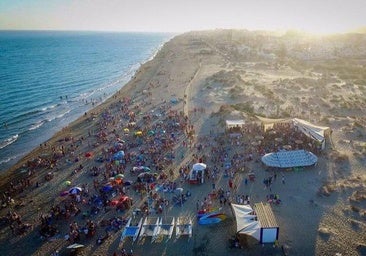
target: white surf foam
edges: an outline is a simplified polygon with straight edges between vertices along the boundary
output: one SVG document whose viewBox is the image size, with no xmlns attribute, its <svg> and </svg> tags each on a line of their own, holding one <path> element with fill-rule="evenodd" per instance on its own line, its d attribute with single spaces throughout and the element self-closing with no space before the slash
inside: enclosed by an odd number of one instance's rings
<svg viewBox="0 0 366 256">
<path fill-rule="evenodd" d="M 13 136 L 12 136 L 0 143 L 0 149 L 4 148 L 9 145 L 13 143 L 18 139 L 19 135 L 17 134 Z"/>
</svg>

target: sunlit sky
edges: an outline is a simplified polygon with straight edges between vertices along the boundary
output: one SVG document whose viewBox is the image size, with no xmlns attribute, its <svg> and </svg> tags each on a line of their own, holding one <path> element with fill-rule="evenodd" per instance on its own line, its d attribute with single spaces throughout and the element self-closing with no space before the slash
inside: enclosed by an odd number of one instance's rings
<svg viewBox="0 0 366 256">
<path fill-rule="evenodd" d="M 366 0 L 218 0 L 0 0 L 0 29 L 5 30 L 13 29 L 20 30 L 26 29 L 45 30 L 81 30 L 126 31 L 182 32 L 186 31 L 222 28 L 231 28 L 255 30 L 280 30 L 295 29 L 313 33 L 325 33 L 344 32 L 366 26 Z"/>
</svg>

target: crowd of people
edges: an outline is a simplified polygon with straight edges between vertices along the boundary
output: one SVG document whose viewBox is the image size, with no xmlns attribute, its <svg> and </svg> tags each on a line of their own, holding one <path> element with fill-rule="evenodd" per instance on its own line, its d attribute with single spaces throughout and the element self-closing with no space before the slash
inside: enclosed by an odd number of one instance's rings
<svg viewBox="0 0 366 256">
<path fill-rule="evenodd" d="M 101 223 L 94 221 L 103 218 L 101 213 L 113 212 L 105 231 L 120 230 L 126 222 L 121 216 L 132 208 L 144 214 L 160 214 L 170 206 L 182 204 L 191 197 L 189 191 L 176 193 L 178 188 L 182 187 L 187 180 L 192 164 L 202 162 L 207 164 L 204 180 L 212 187 L 212 191 L 197 201 L 197 211 L 219 206 L 223 207 L 231 203 L 250 204 L 250 195 L 237 192 L 238 183 L 244 177 L 245 186 L 252 181 L 247 178 L 249 162 L 258 161 L 263 154 L 283 149 L 284 145 L 289 145 L 293 148 L 305 148 L 317 153 L 320 147 L 316 143 L 289 124 L 275 124 L 272 130 L 264 131 L 258 123 L 248 123 L 239 130 L 223 133 L 211 131 L 209 135 L 193 139 L 195 132 L 193 125 L 189 124 L 188 119 L 181 111 L 174 110 L 169 102 L 163 102 L 152 110 L 145 111 L 149 104 L 137 105 L 131 98 L 125 98 L 112 104 L 100 114 L 90 113 L 85 115 L 86 122 L 97 122 L 96 130 L 88 130 L 88 136 L 82 135 L 78 137 L 67 136 L 51 144 L 47 143 L 40 145 L 40 150 L 50 154 L 41 154 L 35 159 L 29 160 L 25 166 L 25 175 L 10 182 L 8 186 L 2 188 L 2 206 L 7 207 L 16 196 L 28 189 L 37 189 L 45 182 L 52 182 L 54 176 L 59 175 L 61 168 L 73 166 L 73 172 L 66 177 L 76 180 L 83 176 L 82 180 L 93 184 L 93 188 L 83 182 L 79 193 L 65 193 L 60 203 L 53 205 L 49 211 L 41 214 L 40 221 L 40 234 L 47 239 L 59 233 L 64 223 L 70 223 L 67 238 L 71 243 L 80 241 L 81 239 L 94 237 Z M 13 211 L 9 216 L 10 226 L 22 227 L 22 222 Z M 279 196 L 270 194 L 266 201 L 279 202 Z M 271 190 L 272 179 L 277 177 L 270 177 L 264 181 L 264 185 Z M 217 186 L 220 179 L 227 179 L 227 186 Z M 191 160 L 177 166 L 185 156 L 190 156 Z M 140 175 L 146 170 L 148 179 Z M 120 157 L 115 157 L 118 152 L 123 152 Z M 169 198 L 167 194 L 175 195 Z M 118 174 L 123 178 L 117 179 Z"/>
</svg>

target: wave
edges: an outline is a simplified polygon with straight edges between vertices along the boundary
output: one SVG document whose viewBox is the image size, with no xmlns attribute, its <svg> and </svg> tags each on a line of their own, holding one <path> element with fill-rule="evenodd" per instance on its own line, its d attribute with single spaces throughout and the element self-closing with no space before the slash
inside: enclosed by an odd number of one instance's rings
<svg viewBox="0 0 366 256">
<path fill-rule="evenodd" d="M 0 160 L 0 165 L 10 162 L 10 161 L 15 159 L 19 157 L 21 155 L 14 155 L 7 158 L 3 159 Z"/>
<path fill-rule="evenodd" d="M 62 113 L 60 113 L 60 114 L 46 119 L 46 121 L 50 122 L 56 119 L 60 119 L 61 118 L 67 114 L 71 112 L 71 109 L 70 109 Z"/>
<path fill-rule="evenodd" d="M 37 129 L 41 127 L 45 122 L 46 121 L 40 121 L 36 123 L 35 123 L 28 129 L 29 131 Z"/>
<path fill-rule="evenodd" d="M 45 111 L 53 109 L 61 104 L 55 104 L 53 105 L 52 105 L 45 107 L 40 110 Z"/>
<path fill-rule="evenodd" d="M 15 125 L 19 123 L 21 123 L 25 120 L 32 116 L 36 116 L 42 112 L 38 110 L 32 110 L 18 115 L 13 118 L 6 123 L 10 126 L 11 126 Z"/>
<path fill-rule="evenodd" d="M 17 134 L 13 136 L 12 136 L 0 143 L 0 149 L 4 148 L 9 145 L 13 143 L 18 139 L 19 135 Z"/>
</svg>

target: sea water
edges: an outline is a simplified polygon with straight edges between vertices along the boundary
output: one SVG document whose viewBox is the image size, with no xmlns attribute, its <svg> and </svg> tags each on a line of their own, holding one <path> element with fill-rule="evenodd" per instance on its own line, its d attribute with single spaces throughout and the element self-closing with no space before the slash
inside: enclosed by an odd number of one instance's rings
<svg viewBox="0 0 366 256">
<path fill-rule="evenodd" d="M 171 38 L 173 34 L 155 33 L 70 32 L 50 31 L 0 31 L 0 171 L 5 170 L 15 163 L 23 156 L 48 139 L 56 132 L 79 117 L 86 111 L 101 103 L 126 84 L 134 74 L 141 64 L 151 58 L 165 42 Z"/>
</svg>

